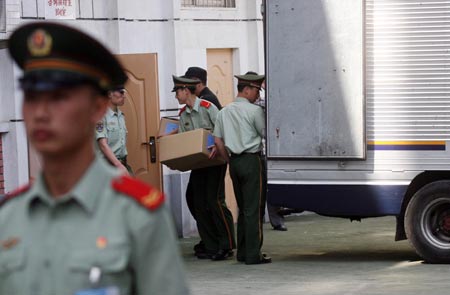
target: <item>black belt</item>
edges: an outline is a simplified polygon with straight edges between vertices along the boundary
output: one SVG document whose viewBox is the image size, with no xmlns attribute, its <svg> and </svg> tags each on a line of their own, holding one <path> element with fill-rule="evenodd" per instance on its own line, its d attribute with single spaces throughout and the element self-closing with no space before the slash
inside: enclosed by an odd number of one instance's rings
<svg viewBox="0 0 450 295">
<path fill-rule="evenodd" d="M 235 158 L 246 155 L 254 155 L 261 156 L 261 151 L 257 152 L 251 153 L 247 152 L 244 152 L 240 154 L 238 154 L 230 153 L 230 158 Z"/>
</svg>

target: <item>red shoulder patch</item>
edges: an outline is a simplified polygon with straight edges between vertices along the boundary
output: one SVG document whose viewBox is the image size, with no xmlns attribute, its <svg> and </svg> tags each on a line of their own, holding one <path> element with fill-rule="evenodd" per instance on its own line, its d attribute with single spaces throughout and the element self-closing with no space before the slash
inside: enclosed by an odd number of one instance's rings
<svg viewBox="0 0 450 295">
<path fill-rule="evenodd" d="M 186 110 L 186 106 L 184 106 L 184 107 L 180 109 L 179 116 Z"/>
<path fill-rule="evenodd" d="M 210 108 L 211 104 L 209 101 L 203 100 L 200 102 L 200 106 L 204 107 L 208 109 Z"/>
<path fill-rule="evenodd" d="M 16 189 L 11 192 L 6 194 L 3 198 L 0 199 L 0 206 L 1 206 L 10 200 L 21 195 L 26 192 L 31 188 L 31 183 L 26 184 Z"/>
<path fill-rule="evenodd" d="M 137 201 L 141 205 L 150 210 L 154 210 L 160 207 L 164 202 L 164 194 L 159 191 L 151 186 L 141 181 L 136 179 L 129 176 L 120 176 L 112 181 L 112 185 L 113 189 L 130 197 Z"/>
</svg>

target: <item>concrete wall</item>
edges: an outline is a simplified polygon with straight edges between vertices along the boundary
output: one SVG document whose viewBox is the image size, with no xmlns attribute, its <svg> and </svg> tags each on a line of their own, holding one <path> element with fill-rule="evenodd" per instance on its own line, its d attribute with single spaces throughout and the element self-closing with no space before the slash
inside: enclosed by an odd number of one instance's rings
<svg viewBox="0 0 450 295">
<path fill-rule="evenodd" d="M 27 143 L 21 114 L 22 96 L 17 87 L 17 78 L 20 74 L 18 69 L 14 66 L 12 61 L 9 57 L 6 49 L 0 49 L 0 84 L 0 130 L 3 149 L 2 150 L 3 155 L 4 177 L 4 191 L 8 192 L 21 185 L 28 182 L 28 158 Z"/>
<path fill-rule="evenodd" d="M 161 116 L 177 115 L 179 106 L 172 92 L 172 74 L 182 75 L 189 66 L 207 66 L 206 49 L 221 48 L 232 48 L 234 53 L 234 74 L 238 74 L 251 70 L 264 72 L 262 28 L 260 9 L 261 0 L 236 0 L 236 8 L 203 8 L 181 7 L 180 0 L 71 0 L 77 4 L 76 20 L 58 20 L 83 30 L 97 38 L 116 54 L 149 53 L 158 53 L 159 87 Z M 0 105 L 0 127 L 7 131 L 3 136 L 3 161 L 5 168 L 5 190 L 7 191 L 28 181 L 28 168 L 27 143 L 20 111 L 22 97 L 15 84 L 16 78 L 20 75 L 20 71 L 14 67 L 5 50 L 0 48 Z M 0 41 L 5 40 L 18 24 L 30 21 L 43 20 L 45 15 L 44 6 L 45 0 L 6 0 L 7 32 L 0 32 Z M 184 189 L 188 174 L 184 174 L 164 168 L 164 185 L 167 189 L 166 193 L 173 204 L 180 202 L 174 209 L 183 211 Z M 178 222 L 195 228 L 191 221 L 184 218 Z M 183 229 L 184 235 L 191 230 Z"/>
<path fill-rule="evenodd" d="M 3 193 L 4 195 L 4 180 L 3 163 L 2 138 L 2 133 L 0 133 L 0 197 Z"/>
<path fill-rule="evenodd" d="M 75 26 L 98 38 L 116 54 L 133 53 L 145 53 L 154 52 L 158 53 L 160 88 L 161 109 L 175 108 L 179 106 L 170 91 L 172 87 L 171 74 L 183 74 L 187 67 L 195 64 L 206 67 L 206 49 L 213 48 L 235 48 L 236 74 L 251 69 L 263 73 L 263 49 L 261 32 L 262 28 L 260 9 L 261 0 L 236 0 L 236 8 L 203 8 L 181 7 L 180 0 L 165 1 L 164 0 L 73 0 L 78 6 L 76 20 L 62 20 L 67 24 Z M 8 18 L 7 29 L 10 33 L 18 23 L 44 18 L 44 0 L 7 0 Z M 2 37 L 6 38 L 7 34 Z"/>
</svg>

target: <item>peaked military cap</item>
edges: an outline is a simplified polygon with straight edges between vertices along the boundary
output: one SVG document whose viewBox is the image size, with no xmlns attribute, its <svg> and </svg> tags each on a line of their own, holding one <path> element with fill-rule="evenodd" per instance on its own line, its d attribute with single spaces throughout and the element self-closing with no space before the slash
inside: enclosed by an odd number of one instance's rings
<svg viewBox="0 0 450 295">
<path fill-rule="evenodd" d="M 185 74 L 185 77 L 192 79 L 196 79 L 194 78 L 200 79 L 200 81 L 204 84 L 206 84 L 207 80 L 207 72 L 205 69 L 198 67 L 189 67 Z"/>
<path fill-rule="evenodd" d="M 11 35 L 9 42 L 9 51 L 12 58 L 23 71 L 23 76 L 20 81 L 22 89 L 39 91 L 52 90 L 62 87 L 89 83 L 97 87 L 102 91 L 110 90 L 116 85 L 122 85 L 126 82 L 127 77 L 117 59 L 98 41 L 76 29 L 64 25 L 48 22 L 33 22 L 20 27 Z"/>
<path fill-rule="evenodd" d="M 123 84 L 119 84 L 121 85 L 116 85 L 112 86 L 110 90 L 113 91 L 120 91 L 125 90 L 125 88 Z"/>
<path fill-rule="evenodd" d="M 189 87 L 195 87 L 195 85 L 201 82 L 200 80 L 196 79 L 190 79 L 183 76 L 178 77 L 172 74 L 174 85 L 172 92 L 175 92 L 177 89 Z"/>
<path fill-rule="evenodd" d="M 248 86 L 252 86 L 256 87 L 260 89 L 262 84 L 265 79 L 265 75 L 259 75 L 256 73 L 250 71 L 243 75 L 235 75 L 235 76 L 238 80 L 238 85 Z"/>
</svg>

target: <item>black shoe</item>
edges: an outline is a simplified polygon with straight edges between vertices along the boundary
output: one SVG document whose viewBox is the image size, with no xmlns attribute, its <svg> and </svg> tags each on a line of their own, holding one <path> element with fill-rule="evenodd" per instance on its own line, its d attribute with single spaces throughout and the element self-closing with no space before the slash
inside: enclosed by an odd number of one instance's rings
<svg viewBox="0 0 450 295">
<path fill-rule="evenodd" d="M 218 261 L 227 259 L 229 257 L 233 256 L 233 251 L 228 249 L 220 249 L 213 255 L 212 255 L 211 259 L 215 261 Z"/>
<path fill-rule="evenodd" d="M 211 253 L 205 252 L 202 253 L 198 252 L 194 255 L 199 259 L 212 259 L 213 255 L 215 254 Z"/>
<path fill-rule="evenodd" d="M 203 241 L 200 241 L 199 243 L 195 245 L 193 249 L 194 249 L 194 255 L 197 256 L 199 255 L 197 254 L 203 254 L 207 252 L 204 244 Z"/>
<path fill-rule="evenodd" d="M 262 254 L 262 255 L 259 261 L 253 262 L 246 262 L 244 263 L 248 265 L 255 264 L 264 264 L 271 263 L 272 261 L 271 257 L 267 256 L 266 254 Z"/>
<path fill-rule="evenodd" d="M 275 226 L 274 225 L 273 229 L 279 231 L 287 231 L 287 227 L 283 224 Z"/>
</svg>

